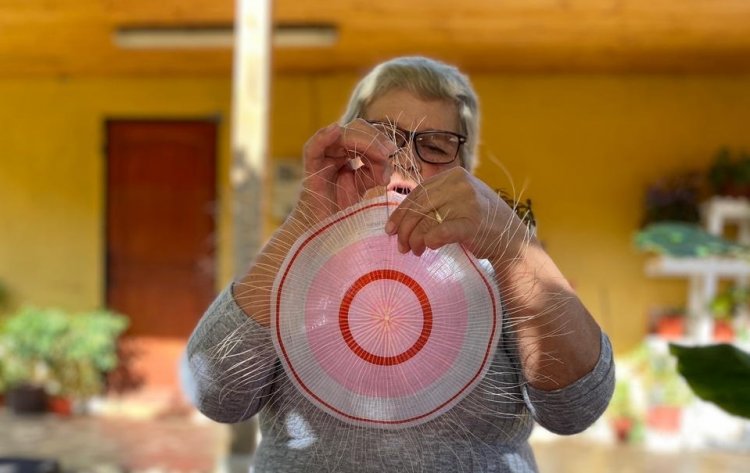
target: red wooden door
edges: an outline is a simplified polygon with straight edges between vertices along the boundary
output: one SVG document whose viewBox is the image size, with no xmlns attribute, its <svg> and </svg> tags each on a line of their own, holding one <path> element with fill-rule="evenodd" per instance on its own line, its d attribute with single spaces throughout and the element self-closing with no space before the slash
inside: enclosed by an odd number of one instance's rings
<svg viewBox="0 0 750 473">
<path fill-rule="evenodd" d="M 107 200 L 106 211 L 107 269 L 106 300 L 109 307 L 126 315 L 131 319 L 129 335 L 186 338 L 214 296 L 216 160 L 217 124 L 209 121 L 137 121 L 115 120 L 107 122 Z"/>
</svg>

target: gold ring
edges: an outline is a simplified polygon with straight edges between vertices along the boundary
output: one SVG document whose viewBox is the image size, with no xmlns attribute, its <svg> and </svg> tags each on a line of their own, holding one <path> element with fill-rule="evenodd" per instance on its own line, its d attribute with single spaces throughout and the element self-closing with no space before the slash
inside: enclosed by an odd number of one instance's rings
<svg viewBox="0 0 750 473">
<path fill-rule="evenodd" d="M 435 216 L 436 221 L 437 219 L 438 224 L 442 223 L 443 222 L 443 218 L 440 214 L 437 209 L 434 210 Z"/>
</svg>

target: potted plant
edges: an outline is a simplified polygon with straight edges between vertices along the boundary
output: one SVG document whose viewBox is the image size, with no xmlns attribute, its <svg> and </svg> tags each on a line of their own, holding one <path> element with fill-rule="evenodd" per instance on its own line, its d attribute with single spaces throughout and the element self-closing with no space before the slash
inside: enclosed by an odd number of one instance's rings
<svg viewBox="0 0 750 473">
<path fill-rule="evenodd" d="M 714 340 L 718 342 L 729 342 L 733 341 L 735 336 L 733 324 L 734 317 L 743 309 L 747 309 L 748 303 L 750 300 L 750 291 L 746 288 L 731 286 L 716 295 L 710 303 L 709 308 L 714 317 Z"/>
<path fill-rule="evenodd" d="M 644 201 L 644 213 L 641 224 L 642 228 L 657 222 L 679 222 L 696 223 L 700 221 L 699 203 L 702 193 L 702 176 L 696 172 L 686 172 L 659 181 L 650 185 L 647 189 Z"/>
<path fill-rule="evenodd" d="M 735 160 L 728 148 L 723 148 L 718 151 L 714 160 L 708 172 L 708 179 L 714 193 L 718 195 L 734 197 L 750 197 L 750 156 L 743 151 Z"/>
<path fill-rule="evenodd" d="M 669 307 L 655 313 L 652 317 L 653 321 L 651 325 L 650 332 L 666 340 L 678 340 L 684 337 L 686 324 L 685 315 L 685 309 L 676 307 Z"/>
<path fill-rule="evenodd" d="M 10 300 L 10 295 L 8 289 L 4 283 L 0 280 L 0 311 L 4 311 L 8 307 Z"/>
<path fill-rule="evenodd" d="M 0 326 L 0 392 L 5 392 L 8 407 L 18 412 L 37 411 L 46 408 L 46 397 L 69 399 L 85 399 L 104 391 L 105 374 L 117 366 L 117 339 L 127 326 L 127 318 L 107 311 L 94 311 L 76 314 L 54 309 L 39 309 L 26 307 L 5 318 Z M 39 399 L 35 405 L 28 406 L 22 402 L 31 398 L 30 393 L 35 393 L 34 398 Z"/>
<path fill-rule="evenodd" d="M 644 368 L 644 378 L 647 389 L 648 408 L 646 422 L 650 429 L 663 432 L 675 432 L 679 430 L 684 407 L 690 403 L 693 397 L 687 385 L 677 372 L 674 359 L 670 357 L 668 353 L 650 349 Z"/>
<path fill-rule="evenodd" d="M 6 403 L 10 409 L 19 412 L 38 412 L 46 409 L 46 393 L 53 389 L 54 381 L 51 371 L 49 361 L 53 356 L 58 339 L 65 333 L 67 322 L 65 314 L 61 311 L 49 310 L 45 311 L 29 308 L 24 308 L 4 320 L 0 332 L 0 388 L 6 395 Z"/>
<path fill-rule="evenodd" d="M 615 383 L 615 388 L 607 412 L 616 440 L 621 443 L 626 443 L 632 440 L 632 435 L 639 422 L 639 418 L 633 397 L 633 382 L 631 378 L 618 376 Z"/>
<path fill-rule="evenodd" d="M 644 395 L 645 429 L 662 432 L 676 432 L 680 426 L 683 408 L 692 402 L 693 396 L 688 386 L 677 372 L 675 360 L 669 355 L 661 341 L 657 342 L 646 340 L 627 357 L 632 376 L 638 379 Z"/>
<path fill-rule="evenodd" d="M 117 339 L 128 326 L 127 318 L 109 311 L 97 310 L 71 316 L 68 330 L 65 337 L 60 341 L 59 355 L 51 361 L 52 370 L 60 384 L 60 394 L 81 398 L 86 398 L 102 393 L 105 388 L 105 375 L 115 369 L 118 365 Z"/>
</svg>

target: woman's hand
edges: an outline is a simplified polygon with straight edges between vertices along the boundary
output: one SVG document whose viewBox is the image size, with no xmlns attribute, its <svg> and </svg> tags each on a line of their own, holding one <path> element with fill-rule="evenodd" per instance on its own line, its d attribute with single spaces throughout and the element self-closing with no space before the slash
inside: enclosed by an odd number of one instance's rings
<svg viewBox="0 0 750 473">
<path fill-rule="evenodd" d="M 369 188 L 385 185 L 386 166 L 390 155 L 397 151 L 396 145 L 384 134 L 362 119 L 356 119 L 342 127 L 335 123 L 319 131 L 309 139 L 305 146 L 303 155 L 305 175 L 303 182 L 303 189 L 298 206 L 302 206 L 307 218 L 314 217 L 314 221 L 318 221 L 359 201 Z M 358 167 L 354 169 L 349 163 L 353 158 Z"/>
<path fill-rule="evenodd" d="M 277 273 L 289 250 L 297 239 L 314 224 L 342 209 L 357 202 L 368 188 L 382 184 L 389 156 L 397 150 L 395 144 L 364 120 L 357 119 L 344 126 L 333 124 L 319 131 L 309 139 L 304 148 L 304 165 L 305 175 L 302 193 L 292 214 L 259 253 L 247 273 L 234 288 L 234 298 L 246 313 L 266 328 L 270 323 L 271 292 Z M 348 164 L 352 158 L 360 158 L 362 165 L 355 170 Z"/>
<path fill-rule="evenodd" d="M 550 390 L 567 386 L 591 371 L 598 359 L 600 351 L 600 329 L 555 264 L 510 207 L 492 190 L 462 168 L 453 168 L 436 175 L 414 189 L 392 214 L 386 226 L 386 232 L 397 236 L 400 251 L 421 255 L 427 248 L 436 249 L 450 243 L 461 243 L 478 258 L 491 260 L 503 300 L 504 315 L 514 319 L 514 330 L 526 380 L 537 389 Z"/>
<path fill-rule="evenodd" d="M 529 236 L 525 225 L 508 205 L 488 186 L 462 168 L 456 167 L 441 173 L 425 181 L 414 189 L 392 214 L 386 226 L 386 233 L 397 235 L 399 248 L 404 253 L 411 251 L 416 255 L 421 255 L 426 248 L 435 249 L 451 243 L 461 243 L 478 258 L 494 260 L 505 257 L 514 258 L 521 246 L 528 243 Z"/>
</svg>

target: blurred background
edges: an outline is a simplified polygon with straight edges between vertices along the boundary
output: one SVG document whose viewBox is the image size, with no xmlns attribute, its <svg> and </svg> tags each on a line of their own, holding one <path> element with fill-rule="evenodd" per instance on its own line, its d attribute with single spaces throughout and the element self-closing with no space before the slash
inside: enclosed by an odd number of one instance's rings
<svg viewBox="0 0 750 473">
<path fill-rule="evenodd" d="M 612 340 L 618 359 L 618 385 L 613 406 L 602 421 L 577 438 L 561 439 L 537 430 L 533 437 L 542 471 L 750 471 L 750 428 L 741 417 L 699 400 L 677 372 L 667 343 L 726 344 L 747 350 L 750 203 L 750 3 L 734 0 L 484 0 L 395 2 L 268 0 L 6 0 L 0 3 L 0 212 L 0 386 L 6 406 L 0 412 L 0 458 L 48 458 L 67 471 L 243 471 L 250 456 L 253 426 L 229 428 L 203 419 L 189 404 L 189 382 L 179 372 L 186 339 L 210 301 L 247 263 L 262 242 L 286 216 L 299 187 L 301 147 L 315 131 L 338 119 L 358 78 L 376 63 L 397 55 L 421 54 L 453 63 L 469 75 L 479 95 L 482 112 L 479 176 L 492 186 L 531 201 L 541 240 Z M 23 416 L 17 400 L 35 400 L 54 412 Z"/>
</svg>

